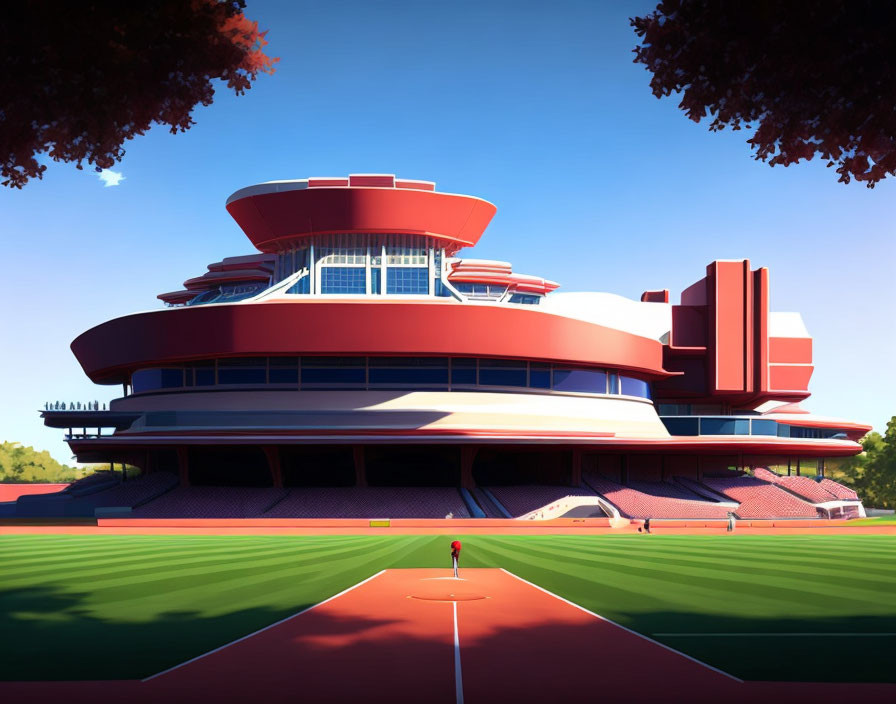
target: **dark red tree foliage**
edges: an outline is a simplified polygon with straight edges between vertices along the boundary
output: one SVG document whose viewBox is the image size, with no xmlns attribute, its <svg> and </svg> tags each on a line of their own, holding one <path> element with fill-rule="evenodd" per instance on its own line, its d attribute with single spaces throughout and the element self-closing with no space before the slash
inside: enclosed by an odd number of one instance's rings
<svg viewBox="0 0 896 704">
<path fill-rule="evenodd" d="M 896 171 L 896 4 L 879 0 L 663 0 L 651 14 L 630 20 L 642 42 L 635 50 L 635 63 L 642 63 L 653 75 L 649 84 L 657 98 L 680 92 L 680 108 L 695 122 L 711 116 L 710 130 L 756 128 L 749 142 L 758 160 L 785 166 L 818 156 L 835 168 L 841 182 L 860 181 L 871 187 Z"/>
<path fill-rule="evenodd" d="M 257 24 L 244 17 L 242 0 L 131 0 L 74 2 L 70 0 L 17 0 L 4 5 L 0 22 L 0 54 L 3 68 L 0 83 L 0 173 L 6 186 L 20 188 L 34 177 L 40 178 L 47 167 L 38 163 L 36 156 L 45 152 L 56 161 L 93 164 L 98 170 L 111 167 L 124 156 L 123 143 L 146 132 L 153 123 L 168 125 L 173 133 L 186 130 L 194 123 L 190 113 L 197 104 L 210 105 L 214 95 L 213 79 L 220 79 L 238 95 L 248 89 L 259 72 L 272 73 L 275 60 L 262 53 L 266 41 Z"/>
</svg>

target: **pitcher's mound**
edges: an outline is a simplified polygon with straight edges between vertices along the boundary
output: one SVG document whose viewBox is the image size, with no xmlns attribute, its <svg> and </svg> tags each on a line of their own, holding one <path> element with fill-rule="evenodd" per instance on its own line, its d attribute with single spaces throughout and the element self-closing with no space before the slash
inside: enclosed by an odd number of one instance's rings
<svg viewBox="0 0 896 704">
<path fill-rule="evenodd" d="M 479 589 L 462 578 L 446 577 L 427 577 L 418 580 L 408 598 L 431 601 L 469 601 L 489 598 Z"/>
</svg>

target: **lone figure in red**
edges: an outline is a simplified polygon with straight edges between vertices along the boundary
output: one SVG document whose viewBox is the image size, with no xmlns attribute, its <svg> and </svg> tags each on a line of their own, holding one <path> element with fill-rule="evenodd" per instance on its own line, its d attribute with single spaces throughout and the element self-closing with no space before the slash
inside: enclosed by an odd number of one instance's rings
<svg viewBox="0 0 896 704">
<path fill-rule="evenodd" d="M 458 579 L 458 561 L 462 546 L 460 541 L 454 540 L 451 544 L 451 554 L 453 565 L 454 573 L 454 577 Z"/>
</svg>

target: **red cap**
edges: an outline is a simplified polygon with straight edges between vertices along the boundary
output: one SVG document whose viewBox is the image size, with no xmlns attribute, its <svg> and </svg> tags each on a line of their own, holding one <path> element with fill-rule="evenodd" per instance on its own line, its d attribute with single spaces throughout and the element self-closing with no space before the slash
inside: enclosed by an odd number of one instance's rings
<svg viewBox="0 0 896 704">
<path fill-rule="evenodd" d="M 454 550 L 460 551 L 462 546 L 461 547 L 461 542 L 457 540 L 456 540 L 451 543 L 451 548 Z"/>
</svg>

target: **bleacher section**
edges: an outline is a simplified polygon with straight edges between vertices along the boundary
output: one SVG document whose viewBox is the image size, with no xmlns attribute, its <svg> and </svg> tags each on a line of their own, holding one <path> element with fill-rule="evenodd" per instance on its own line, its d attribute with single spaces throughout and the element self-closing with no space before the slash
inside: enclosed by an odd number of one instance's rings
<svg viewBox="0 0 896 704">
<path fill-rule="evenodd" d="M 729 512 L 735 509 L 730 506 L 721 506 L 714 502 L 703 499 L 683 488 L 679 488 L 664 482 L 633 482 L 631 486 L 624 486 L 596 474 L 586 473 L 583 477 L 585 482 L 593 489 L 618 508 L 623 516 L 636 519 L 653 518 L 680 518 L 701 519 L 726 518 Z M 635 483 L 639 488 L 634 488 Z"/>
<path fill-rule="evenodd" d="M 97 508 L 110 507 L 131 507 L 136 506 L 165 492 L 177 483 L 176 475 L 165 473 L 156 473 L 123 482 L 120 474 L 104 471 L 100 471 L 71 484 L 62 491 L 44 494 L 33 494 L 20 496 L 16 501 L 14 515 L 18 517 L 93 517 Z"/>
<path fill-rule="evenodd" d="M 102 471 L 83 479 L 58 492 L 20 496 L 16 502 L 2 505 L 0 513 L 8 517 L 77 517 L 192 518 L 448 518 L 553 518 L 559 515 L 590 516 L 612 507 L 596 505 L 599 497 L 616 507 L 623 517 L 635 519 L 725 519 L 730 511 L 743 519 L 818 518 L 850 518 L 864 515 L 854 491 L 830 479 L 780 475 L 760 466 L 750 475 L 731 472 L 723 476 L 704 476 L 701 481 L 685 477 L 656 481 L 631 480 L 625 485 L 595 473 L 584 472 L 582 487 L 537 484 L 482 486 L 464 490 L 454 487 L 320 487 L 266 488 L 211 486 L 178 487 L 178 475 L 161 471 L 123 482 L 120 474 Z M 574 500 L 559 503 L 568 496 Z"/>
<path fill-rule="evenodd" d="M 73 499 L 70 504 L 74 512 L 68 515 L 79 515 L 92 516 L 97 508 L 116 507 L 135 507 L 154 499 L 175 487 L 179 481 L 176 474 L 164 472 L 157 472 L 136 479 L 117 483 L 113 487 Z"/>
<path fill-rule="evenodd" d="M 137 518 L 247 518 L 260 516 L 270 507 L 282 499 L 287 493 L 286 489 L 235 487 L 199 486 L 201 487 L 178 487 L 135 509 L 130 515 Z"/>
<path fill-rule="evenodd" d="M 805 476 L 783 476 L 761 467 L 757 467 L 754 471 L 754 477 L 773 483 L 815 504 L 838 500 L 837 496 L 826 489 L 824 485 L 812 478 Z"/>
<path fill-rule="evenodd" d="M 839 500 L 855 501 L 860 499 L 854 490 L 828 478 L 823 478 L 819 483 L 825 489 Z"/>
<path fill-rule="evenodd" d="M 535 485 L 521 485 L 519 486 L 497 486 L 489 487 L 489 490 L 495 497 L 513 517 L 518 517 L 530 512 L 548 505 L 568 496 L 594 496 L 594 492 L 587 489 L 565 486 Z"/>
<path fill-rule="evenodd" d="M 507 517 L 485 492 L 480 487 L 475 487 L 471 493 L 485 514 L 486 518 L 505 518 Z"/>
<path fill-rule="evenodd" d="M 791 494 L 772 483 L 755 477 L 746 476 L 730 477 L 703 477 L 703 484 L 741 504 L 735 511 L 738 517 L 745 519 L 756 518 L 819 518 L 818 510 L 811 504 Z"/>
<path fill-rule="evenodd" d="M 457 518 L 469 518 L 470 514 L 457 488 L 449 487 L 336 487 L 332 488 L 294 488 L 289 490 L 287 495 L 261 516 L 265 518 L 444 518 L 449 514 Z"/>
</svg>

